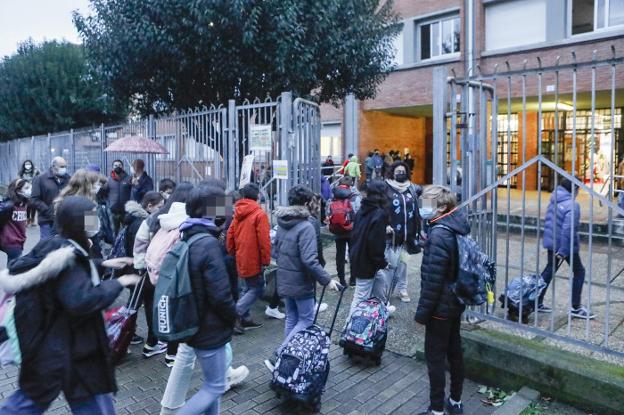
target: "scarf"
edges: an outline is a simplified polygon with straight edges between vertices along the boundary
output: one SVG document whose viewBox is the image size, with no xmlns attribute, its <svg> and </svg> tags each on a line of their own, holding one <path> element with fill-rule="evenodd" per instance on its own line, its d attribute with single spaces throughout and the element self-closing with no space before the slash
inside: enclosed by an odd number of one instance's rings
<svg viewBox="0 0 624 415">
<path fill-rule="evenodd" d="M 403 193 L 407 191 L 411 185 L 411 181 L 407 180 L 405 182 L 401 183 L 393 179 L 387 179 L 386 181 L 392 188 L 401 193 Z"/>
<path fill-rule="evenodd" d="M 182 224 L 179 228 L 180 232 L 187 230 L 196 225 L 199 225 L 210 228 L 215 229 L 217 228 L 213 218 L 187 218 Z"/>
<path fill-rule="evenodd" d="M 97 286 L 101 283 L 100 278 L 98 270 L 94 263 L 91 259 L 89 259 L 90 270 L 91 276 L 91 282 L 92 282 L 94 286 Z M 88 258 L 89 258 L 88 254 L 78 243 L 71 239 L 67 240 L 82 254 Z"/>
</svg>

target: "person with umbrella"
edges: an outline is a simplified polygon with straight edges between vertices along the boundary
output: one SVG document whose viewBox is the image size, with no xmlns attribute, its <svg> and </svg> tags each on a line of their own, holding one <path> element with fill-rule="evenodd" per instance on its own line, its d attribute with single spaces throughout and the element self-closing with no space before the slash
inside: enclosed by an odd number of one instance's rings
<svg viewBox="0 0 624 415">
<path fill-rule="evenodd" d="M 138 203 L 141 203 L 145 195 L 149 192 L 154 190 L 154 186 L 152 178 L 145 172 L 145 162 L 141 159 L 137 159 L 133 161 L 132 169 L 133 167 L 132 189 L 131 193 L 132 199 Z"/>
</svg>

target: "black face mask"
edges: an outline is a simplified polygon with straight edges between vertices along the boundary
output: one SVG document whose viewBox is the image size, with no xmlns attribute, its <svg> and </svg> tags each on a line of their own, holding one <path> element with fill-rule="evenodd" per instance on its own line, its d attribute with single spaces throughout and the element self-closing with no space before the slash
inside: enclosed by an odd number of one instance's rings
<svg viewBox="0 0 624 415">
<path fill-rule="evenodd" d="M 123 172 L 123 168 L 121 167 L 115 167 L 114 170 L 115 173 L 120 174 Z"/>
<path fill-rule="evenodd" d="M 398 173 L 396 174 L 395 175 L 395 180 L 400 183 L 407 181 L 407 174 L 405 173 Z"/>
</svg>

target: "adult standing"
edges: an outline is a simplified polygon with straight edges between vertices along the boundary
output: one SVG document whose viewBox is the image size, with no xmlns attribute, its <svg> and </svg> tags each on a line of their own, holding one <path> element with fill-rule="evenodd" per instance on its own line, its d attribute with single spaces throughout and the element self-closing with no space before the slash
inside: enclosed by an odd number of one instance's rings
<svg viewBox="0 0 624 415">
<path fill-rule="evenodd" d="M 124 166 L 122 160 L 115 160 L 112 164 L 112 170 L 107 182 L 108 186 L 108 207 L 112 216 L 113 228 L 115 235 L 119 232 L 125 213 L 125 204 L 131 199 L 132 179 L 124 170 Z"/>
<path fill-rule="evenodd" d="M 34 166 L 33 162 L 30 160 L 25 160 L 19 172 L 19 178 L 23 179 L 32 184 L 34 180 L 40 173 Z M 27 209 L 27 225 L 29 226 L 34 225 L 35 220 L 36 210 L 32 204 L 28 204 Z"/>
<path fill-rule="evenodd" d="M 32 198 L 31 202 L 38 212 L 39 216 L 40 238 L 42 240 L 48 239 L 56 234 L 54 227 L 54 209 L 53 202 L 69 181 L 69 176 L 67 173 L 67 161 L 61 157 L 53 157 L 49 171 L 34 178 L 33 183 Z"/>
<path fill-rule="evenodd" d="M 415 161 L 414 159 L 411 155 L 409 148 L 405 148 L 404 151 L 404 161 L 406 164 L 410 173 L 409 178 L 411 181 L 411 176 L 413 173 L 415 165 Z"/>
<path fill-rule="evenodd" d="M 421 187 L 413 184 L 409 179 L 409 167 L 402 161 L 397 161 L 390 166 L 390 176 L 386 181 L 386 196 L 389 201 L 387 208 L 390 222 L 388 240 L 393 238 L 389 235 L 394 233 L 394 243 L 401 248 L 401 261 L 406 262 L 408 254 L 415 254 L 420 252 L 419 239 L 421 228 L 421 220 L 418 208 L 418 198 L 422 191 Z M 400 275 L 397 284 L 397 288 L 401 302 L 411 302 L 407 289 L 407 277 L 406 272 Z"/>
<path fill-rule="evenodd" d="M 369 182 L 372 180 L 375 168 L 375 161 L 374 154 L 371 150 L 367 156 L 364 162 L 365 168 L 366 181 Z"/>
<path fill-rule="evenodd" d="M 132 185 L 131 198 L 138 203 L 142 203 L 144 195 L 149 192 L 154 190 L 154 186 L 152 178 L 145 172 L 145 162 L 141 159 L 135 159 L 132 166 L 133 170 Z"/>
<path fill-rule="evenodd" d="M 331 156 L 332 155 L 328 155 L 325 161 L 323 162 L 322 167 L 322 174 L 325 176 L 332 176 L 333 174 L 333 169 L 335 164 Z"/>
<path fill-rule="evenodd" d="M 15 179 L 9 186 L 6 199 L 0 203 L 0 249 L 7 254 L 7 265 L 13 260 L 21 256 L 26 238 L 27 210 L 27 204 L 32 192 L 32 187 L 31 183 L 24 179 Z"/>
</svg>

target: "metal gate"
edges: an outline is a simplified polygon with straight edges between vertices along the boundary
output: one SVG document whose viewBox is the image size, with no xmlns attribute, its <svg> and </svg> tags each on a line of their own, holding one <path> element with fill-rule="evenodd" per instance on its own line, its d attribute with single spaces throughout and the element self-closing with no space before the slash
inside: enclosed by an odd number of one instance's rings
<svg viewBox="0 0 624 415">
<path fill-rule="evenodd" d="M 535 336 L 593 352 L 624 357 L 624 219 L 624 210 L 618 206 L 618 194 L 624 196 L 624 165 L 624 141 L 622 137 L 622 116 L 624 80 L 622 73 L 624 58 L 618 57 L 613 48 L 605 57 L 596 52 L 585 61 L 578 60 L 574 52 L 568 57 L 559 57 L 549 66 L 543 66 L 540 58 L 513 68 L 507 61 L 504 65 L 492 65 L 489 72 L 479 70 L 471 77 L 447 76 L 442 69 L 434 71 L 434 100 L 434 119 L 435 147 L 444 151 L 443 162 L 434 167 L 434 182 L 448 184 L 460 197 L 469 217 L 472 235 L 497 263 L 496 303 L 491 307 L 483 306 L 467 311 L 469 320 L 529 336 Z M 580 210 L 572 209 L 569 214 L 571 226 L 566 226 L 559 236 L 554 225 L 554 238 L 569 241 L 569 252 L 574 252 L 575 231 L 580 235 L 579 256 L 570 255 L 569 265 L 564 264 L 555 274 L 545 295 L 544 304 L 552 308 L 552 313 L 533 313 L 527 321 L 510 319 L 507 299 L 502 295 L 512 279 L 526 274 L 542 274 L 548 259 L 543 244 L 544 223 L 547 207 L 552 197 L 555 212 L 564 203 L 552 196 L 564 179 L 570 181 Z M 580 305 L 596 317 L 592 320 L 575 318 L 569 311 L 581 286 Z M 585 270 L 584 283 L 580 277 L 581 262 Z M 536 296 L 532 306 L 539 304 Z"/>
</svg>

